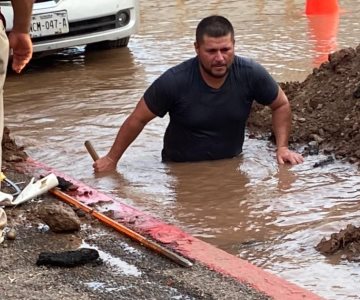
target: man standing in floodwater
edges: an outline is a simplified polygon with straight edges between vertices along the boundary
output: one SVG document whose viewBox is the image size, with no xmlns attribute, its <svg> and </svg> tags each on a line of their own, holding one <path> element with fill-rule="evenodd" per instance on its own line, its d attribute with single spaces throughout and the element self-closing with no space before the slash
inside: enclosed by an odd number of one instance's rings
<svg viewBox="0 0 360 300">
<path fill-rule="evenodd" d="M 194 44 L 197 56 L 169 69 L 163 74 L 147 89 L 134 110 L 122 125 L 108 154 L 94 162 L 93 167 L 96 172 L 113 171 L 124 152 L 140 133 L 146 124 L 157 116 L 162 117 L 169 113 L 170 120 L 164 136 L 162 155 L 163 161 L 185 162 L 231 158 L 241 154 L 244 140 L 246 123 L 254 100 L 261 104 L 270 106 L 272 113 L 272 125 L 277 145 L 276 156 L 279 164 L 289 163 L 298 164 L 303 162 L 303 157 L 299 154 L 289 150 L 288 145 L 291 123 L 291 110 L 289 102 L 285 94 L 273 78 L 261 65 L 250 59 L 235 55 L 234 45 L 235 45 L 233 25 L 224 16 L 212 15 L 201 20 L 196 29 L 196 40 Z"/>
</svg>

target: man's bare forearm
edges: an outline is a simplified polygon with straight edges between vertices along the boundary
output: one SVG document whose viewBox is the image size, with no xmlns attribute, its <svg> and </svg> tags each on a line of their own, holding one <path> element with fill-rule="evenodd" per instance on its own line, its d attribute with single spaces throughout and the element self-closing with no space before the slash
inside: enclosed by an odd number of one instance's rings
<svg viewBox="0 0 360 300">
<path fill-rule="evenodd" d="M 129 116 L 125 121 L 119 130 L 113 145 L 110 150 L 107 156 L 111 158 L 113 161 L 117 162 L 129 146 L 136 138 L 141 132 L 146 124 L 140 121 L 132 116 Z"/>
<path fill-rule="evenodd" d="M 272 123 L 273 131 L 275 136 L 277 149 L 276 154 L 277 160 L 279 164 L 289 163 L 294 164 L 298 164 L 303 162 L 303 157 L 299 154 L 289 150 L 288 147 L 290 131 L 291 131 L 291 109 L 290 104 L 284 92 L 279 87 L 279 92 L 276 99 L 270 106 L 272 110 Z"/>
<path fill-rule="evenodd" d="M 291 112 L 290 105 L 288 104 L 284 104 L 272 112 L 272 125 L 276 140 L 276 144 L 277 148 L 284 147 L 288 147 L 288 141 L 290 133 L 291 127 Z"/>
<path fill-rule="evenodd" d="M 32 11 L 33 4 L 34 0 L 11 0 L 12 5 L 14 13 L 13 31 L 21 33 L 28 33 L 30 29 L 30 23 Z"/>
</svg>

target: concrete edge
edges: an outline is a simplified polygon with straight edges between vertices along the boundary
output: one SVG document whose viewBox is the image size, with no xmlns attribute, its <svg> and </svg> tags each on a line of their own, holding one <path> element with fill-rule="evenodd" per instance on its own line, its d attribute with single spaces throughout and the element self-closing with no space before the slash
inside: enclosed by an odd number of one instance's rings
<svg viewBox="0 0 360 300">
<path fill-rule="evenodd" d="M 155 218 L 128 205 L 122 203 L 90 187 L 85 184 L 70 177 L 38 161 L 28 158 L 26 162 L 18 164 L 17 167 L 22 171 L 33 176 L 47 175 L 52 173 L 71 182 L 79 187 L 77 195 L 73 196 L 76 199 L 87 205 L 101 202 L 107 202 L 110 209 L 114 211 L 114 219 L 123 224 L 131 224 L 131 228 L 141 234 L 146 234 L 150 236 L 155 240 L 166 245 L 173 250 L 187 258 L 198 262 L 219 273 L 229 276 L 242 283 L 247 284 L 260 292 L 277 300 L 290 300 L 304 299 L 308 300 L 323 299 L 317 295 L 282 278 L 258 267 L 242 259 L 228 253 L 212 245 L 198 239 L 181 230 L 175 226 L 165 223 L 160 220 Z"/>
</svg>

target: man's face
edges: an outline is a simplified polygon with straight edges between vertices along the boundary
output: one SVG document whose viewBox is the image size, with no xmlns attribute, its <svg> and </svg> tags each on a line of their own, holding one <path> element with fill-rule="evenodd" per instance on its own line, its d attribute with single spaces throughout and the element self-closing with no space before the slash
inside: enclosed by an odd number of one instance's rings
<svg viewBox="0 0 360 300">
<path fill-rule="evenodd" d="M 226 76 L 233 61 L 234 57 L 234 42 L 231 33 L 227 35 L 222 37 L 210 37 L 206 35 L 203 38 L 202 42 L 200 43 L 195 42 L 195 49 L 199 59 L 201 68 L 206 74 L 211 76 L 215 78 L 222 78 Z"/>
</svg>

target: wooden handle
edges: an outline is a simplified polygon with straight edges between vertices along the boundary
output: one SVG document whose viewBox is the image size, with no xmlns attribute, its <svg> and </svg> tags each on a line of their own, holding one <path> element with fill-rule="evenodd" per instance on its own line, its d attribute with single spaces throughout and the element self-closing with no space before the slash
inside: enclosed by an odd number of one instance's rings
<svg viewBox="0 0 360 300">
<path fill-rule="evenodd" d="M 95 161 L 99 159 L 99 157 L 97 153 L 93 147 L 90 141 L 85 141 L 84 145 L 94 161 Z"/>
</svg>

